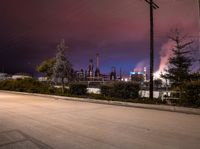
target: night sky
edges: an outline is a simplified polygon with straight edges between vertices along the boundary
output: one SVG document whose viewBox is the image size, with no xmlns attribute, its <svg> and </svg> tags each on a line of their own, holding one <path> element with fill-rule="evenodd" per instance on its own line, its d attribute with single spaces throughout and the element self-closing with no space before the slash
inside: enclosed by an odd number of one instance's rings
<svg viewBox="0 0 200 149">
<path fill-rule="evenodd" d="M 148 67 L 149 47 L 149 5 L 143 0 L 1 0 L 0 9 L 0 71 L 4 70 L 9 73 L 26 72 L 36 74 L 35 68 L 42 60 L 55 56 L 56 50 L 56 46 L 63 37 L 70 48 L 67 54 L 75 69 L 87 68 L 89 58 L 95 58 L 97 51 L 100 55 L 100 70 L 106 73 L 110 72 L 112 66 L 116 66 L 119 71 L 120 66 L 124 74 L 128 74 L 128 72 L 134 69 L 138 65 Z M 172 28 L 178 27 L 195 37 L 198 35 L 198 11 L 197 0 L 154 0 L 161 7 L 155 11 L 155 64 L 156 70 L 159 66 L 159 53 L 162 47 L 167 41 L 167 35 Z"/>
</svg>

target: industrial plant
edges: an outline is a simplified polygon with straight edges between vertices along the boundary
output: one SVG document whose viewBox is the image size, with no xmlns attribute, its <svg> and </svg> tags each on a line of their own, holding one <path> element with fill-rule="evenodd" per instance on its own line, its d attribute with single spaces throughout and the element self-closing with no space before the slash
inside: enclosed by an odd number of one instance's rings
<svg viewBox="0 0 200 149">
<path fill-rule="evenodd" d="M 101 54 L 97 53 L 95 63 L 93 59 L 89 59 L 88 66 L 87 68 L 76 71 L 76 79 L 78 82 L 87 83 L 88 83 L 88 86 L 96 86 L 107 83 L 111 83 L 117 81 L 122 81 L 126 82 L 131 81 L 137 82 L 143 84 L 143 83 L 148 81 L 147 78 L 147 71 L 145 66 L 142 70 L 139 70 L 133 69 L 133 71 L 131 71 L 130 70 L 129 75 L 123 75 L 121 69 L 118 72 L 120 73 L 117 73 L 116 67 L 111 67 L 111 69 L 110 73 L 106 74 L 101 71 L 100 66 L 100 55 Z"/>
</svg>

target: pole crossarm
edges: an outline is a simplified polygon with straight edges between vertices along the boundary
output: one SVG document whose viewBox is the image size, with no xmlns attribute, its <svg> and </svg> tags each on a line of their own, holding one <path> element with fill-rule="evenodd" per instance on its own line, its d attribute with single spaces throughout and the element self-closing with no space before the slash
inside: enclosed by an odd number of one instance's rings
<svg viewBox="0 0 200 149">
<path fill-rule="evenodd" d="M 150 6 L 151 4 L 154 9 L 158 9 L 159 7 L 156 3 L 152 2 L 152 4 L 151 3 L 149 0 L 145 0 L 146 2 L 150 4 Z"/>
</svg>

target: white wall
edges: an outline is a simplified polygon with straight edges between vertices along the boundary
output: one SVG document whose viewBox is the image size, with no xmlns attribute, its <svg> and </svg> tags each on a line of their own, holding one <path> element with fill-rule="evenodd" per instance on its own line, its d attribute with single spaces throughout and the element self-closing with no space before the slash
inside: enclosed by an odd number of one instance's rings
<svg viewBox="0 0 200 149">
<path fill-rule="evenodd" d="M 169 95 L 171 94 L 169 90 L 168 92 L 166 91 L 154 91 L 153 93 L 153 97 L 157 99 L 160 98 L 163 100 L 165 95 L 171 96 Z M 149 96 L 149 91 L 144 90 L 140 90 L 139 93 L 140 97 L 144 97 L 148 98 Z"/>
<path fill-rule="evenodd" d="M 88 93 L 99 94 L 101 93 L 101 90 L 98 88 L 87 88 L 87 91 Z"/>
<path fill-rule="evenodd" d="M 28 78 L 32 78 L 33 77 L 22 75 L 13 75 L 12 78 L 13 80 L 22 79 Z"/>
</svg>

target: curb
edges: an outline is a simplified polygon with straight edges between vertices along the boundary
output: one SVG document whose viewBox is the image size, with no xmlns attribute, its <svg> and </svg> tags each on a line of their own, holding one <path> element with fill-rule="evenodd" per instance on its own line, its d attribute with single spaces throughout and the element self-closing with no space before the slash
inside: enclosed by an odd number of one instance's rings
<svg viewBox="0 0 200 149">
<path fill-rule="evenodd" d="M 53 95 L 42 94 L 32 93 L 21 92 L 11 91 L 0 90 L 0 92 L 2 92 L 14 94 L 29 95 L 50 98 L 65 100 L 75 101 L 84 102 L 94 103 L 101 104 L 113 105 L 120 106 L 131 107 L 136 108 L 140 108 L 149 109 L 165 111 L 176 112 L 180 113 L 191 114 L 200 115 L 200 109 L 196 108 L 190 108 L 174 106 L 164 105 L 145 104 L 137 103 L 124 102 L 114 101 L 101 100 L 95 99 L 85 98 L 69 97 Z"/>
</svg>

